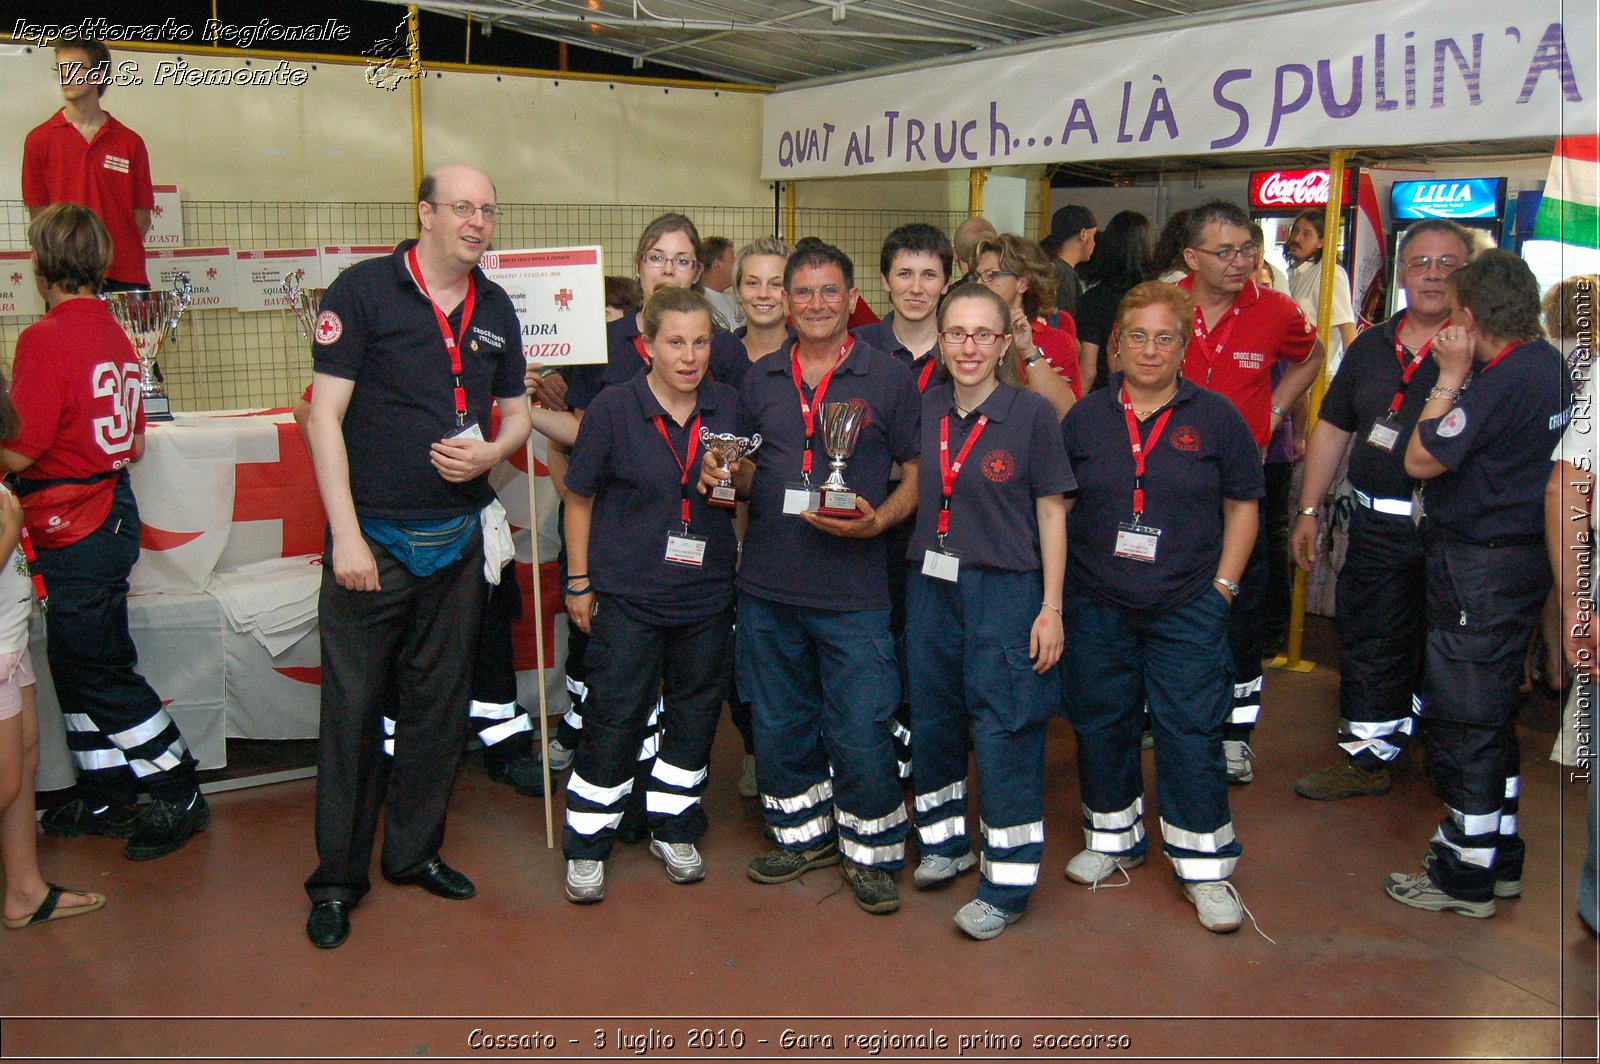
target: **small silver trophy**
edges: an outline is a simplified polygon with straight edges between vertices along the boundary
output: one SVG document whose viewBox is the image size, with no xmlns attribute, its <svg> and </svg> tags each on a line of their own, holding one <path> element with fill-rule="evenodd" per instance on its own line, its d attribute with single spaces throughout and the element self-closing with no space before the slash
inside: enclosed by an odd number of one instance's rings
<svg viewBox="0 0 1600 1064">
<path fill-rule="evenodd" d="M 763 441 L 759 433 L 749 437 L 715 433 L 706 428 L 702 428 L 700 434 L 701 443 L 717 456 L 719 463 L 734 472 L 741 459 L 757 450 Z M 724 478 L 711 488 L 707 496 L 707 504 L 732 509 L 736 504 L 735 487 L 731 479 Z"/>
<path fill-rule="evenodd" d="M 305 288 L 301 285 L 305 270 L 297 269 L 284 278 L 280 285 L 288 298 L 288 309 L 298 321 L 301 339 L 309 339 L 319 312 L 320 304 L 325 288 Z"/>
<path fill-rule="evenodd" d="M 844 475 L 847 459 L 853 454 L 868 411 L 868 403 L 858 398 L 842 403 L 825 403 L 822 408 L 823 443 L 830 460 L 830 475 L 820 488 L 821 499 L 816 514 L 840 518 L 856 518 L 861 516 L 857 506 L 857 493 L 845 484 Z"/>
<path fill-rule="evenodd" d="M 192 297 L 192 286 L 188 274 L 178 273 L 170 291 L 139 290 L 108 293 L 101 296 L 133 345 L 141 365 L 142 404 L 147 421 L 173 421 L 170 402 L 157 356 L 168 339 L 176 346 L 176 328 Z"/>
</svg>

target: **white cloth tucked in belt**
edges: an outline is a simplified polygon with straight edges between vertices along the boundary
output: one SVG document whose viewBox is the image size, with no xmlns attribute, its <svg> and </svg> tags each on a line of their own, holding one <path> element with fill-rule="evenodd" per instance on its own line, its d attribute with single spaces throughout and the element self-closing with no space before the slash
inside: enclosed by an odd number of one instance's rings
<svg viewBox="0 0 1600 1064">
<path fill-rule="evenodd" d="M 497 498 L 485 506 L 480 513 L 483 541 L 485 579 L 492 585 L 499 585 L 503 566 L 515 558 L 515 548 L 512 540 L 507 513 Z"/>
<path fill-rule="evenodd" d="M 1411 499 L 1382 498 L 1372 496 L 1357 489 L 1351 489 L 1358 504 L 1378 512 L 1392 515 L 1412 517 L 1414 507 Z"/>
</svg>

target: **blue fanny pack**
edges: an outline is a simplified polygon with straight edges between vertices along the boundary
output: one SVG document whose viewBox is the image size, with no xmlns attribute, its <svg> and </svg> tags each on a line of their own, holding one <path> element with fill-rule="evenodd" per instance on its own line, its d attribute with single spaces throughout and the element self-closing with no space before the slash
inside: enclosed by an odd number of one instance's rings
<svg viewBox="0 0 1600 1064">
<path fill-rule="evenodd" d="M 400 520 L 365 517 L 358 517 L 360 527 L 364 534 L 380 545 L 417 577 L 426 577 L 452 564 L 461 558 L 472 535 L 478 529 L 479 515 L 474 512 L 463 516 L 436 520 Z"/>
</svg>

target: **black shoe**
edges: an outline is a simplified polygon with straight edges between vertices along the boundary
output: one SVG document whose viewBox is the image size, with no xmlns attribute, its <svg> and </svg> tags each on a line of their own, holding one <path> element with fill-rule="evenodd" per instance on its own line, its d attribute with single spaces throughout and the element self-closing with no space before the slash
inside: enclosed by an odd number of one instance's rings
<svg viewBox="0 0 1600 1064">
<path fill-rule="evenodd" d="M 350 935 L 349 904 L 336 900 L 314 902 L 305 928 L 310 942 L 319 949 L 332 949 L 341 946 Z"/>
<path fill-rule="evenodd" d="M 77 837 L 93 834 L 125 839 L 134 834 L 139 822 L 139 811 L 136 805 L 121 806 L 112 804 L 92 806 L 82 798 L 76 798 L 69 802 L 46 811 L 41 818 L 41 826 L 46 834 L 59 837 Z"/>
<path fill-rule="evenodd" d="M 389 877 L 393 883 L 407 885 L 416 885 L 436 896 L 451 900 L 467 900 L 476 894 L 475 886 L 466 876 L 447 865 L 440 858 L 436 857 L 410 873 Z"/>
<path fill-rule="evenodd" d="M 542 761 L 529 754 L 522 754 L 513 757 L 501 764 L 492 763 L 486 757 L 485 766 L 489 777 L 492 781 L 509 785 L 519 794 L 528 797 L 542 797 L 544 792 Z M 552 771 L 552 793 L 559 787 L 556 775 Z"/>
<path fill-rule="evenodd" d="M 143 810 L 136 829 L 128 841 L 125 852 L 128 859 L 136 861 L 154 859 L 174 852 L 180 848 L 195 834 L 205 829 L 209 823 L 209 811 L 205 798 L 197 791 L 184 803 L 154 798 Z"/>
</svg>

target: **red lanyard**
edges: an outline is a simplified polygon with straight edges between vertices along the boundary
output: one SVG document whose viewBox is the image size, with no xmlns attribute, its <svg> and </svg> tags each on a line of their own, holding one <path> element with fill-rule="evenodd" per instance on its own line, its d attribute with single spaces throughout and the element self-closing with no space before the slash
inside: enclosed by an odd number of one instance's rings
<svg viewBox="0 0 1600 1064">
<path fill-rule="evenodd" d="M 848 337 L 841 346 L 839 355 L 835 363 L 819 381 L 815 389 L 813 399 L 808 403 L 802 387 L 802 374 L 797 347 L 791 351 L 792 378 L 799 398 L 800 411 L 805 431 L 805 436 L 801 470 L 803 480 L 808 483 L 813 461 L 812 449 L 815 427 L 815 411 L 821 408 L 833 374 L 846 358 L 853 347 L 854 337 Z"/>
<path fill-rule="evenodd" d="M 981 415 L 952 464 L 949 454 L 949 414 L 940 420 L 940 431 L 941 507 L 937 521 L 937 531 L 942 546 L 943 538 L 949 531 L 949 510 L 952 493 L 958 475 L 988 421 L 987 415 Z"/>
<path fill-rule="evenodd" d="M 1170 407 L 1161 414 L 1154 424 L 1148 440 L 1141 444 L 1137 420 L 1124 384 L 1121 390 L 1121 397 L 1134 467 L 1133 514 L 1137 525 L 1144 511 L 1143 481 L 1146 465 L 1146 457 L 1155 447 L 1173 411 Z"/>
<path fill-rule="evenodd" d="M 1204 357 L 1206 365 L 1205 379 L 1204 383 L 1209 387 L 1216 364 L 1221 361 L 1223 353 L 1237 320 L 1237 304 L 1224 313 L 1217 335 L 1214 347 L 1210 341 L 1210 335 L 1206 328 L 1202 309 L 1196 304 L 1194 312 L 1193 341 Z"/>
<path fill-rule="evenodd" d="M 647 350 L 641 335 L 635 335 L 632 340 L 635 349 L 642 361 L 648 367 L 652 365 L 652 358 Z"/>
<path fill-rule="evenodd" d="M 919 393 L 924 393 L 932 375 L 936 361 L 936 357 L 932 354 L 925 356 L 926 362 L 920 373 L 918 380 L 918 389 Z"/>
<path fill-rule="evenodd" d="M 459 333 L 452 335 L 446 315 L 430 295 L 420 269 L 415 244 L 407 252 L 407 262 L 414 280 L 424 295 L 429 298 L 430 305 L 435 315 L 447 353 L 450 357 L 454 383 L 454 400 L 458 427 L 465 424 L 467 411 L 466 398 L 462 380 L 463 368 L 460 352 L 460 342 L 465 336 L 475 303 L 475 284 L 472 277 L 468 275 Z"/>
<path fill-rule="evenodd" d="M 1400 321 L 1396 326 L 1395 355 L 1402 368 L 1401 385 L 1394 395 L 1388 410 L 1388 415 L 1391 419 L 1398 413 L 1409 385 L 1419 367 L 1427 358 L 1431 350 L 1432 336 L 1421 346 L 1408 362 L 1404 347 L 1399 338 L 1400 331 L 1404 324 L 1405 317 L 1403 312 Z"/>
<path fill-rule="evenodd" d="M 19 546 L 24 556 L 34 589 L 34 593 L 40 605 L 41 612 L 48 611 L 48 598 L 45 584 L 27 528 L 25 524 L 20 527 Z"/>
<path fill-rule="evenodd" d="M 690 521 L 690 509 L 688 483 L 690 470 L 693 466 L 699 443 L 701 417 L 698 413 L 689 428 L 689 438 L 686 459 L 680 460 L 667 432 L 664 417 L 658 414 L 654 419 L 657 429 L 681 471 L 681 520 L 687 533 Z"/>
<path fill-rule="evenodd" d="M 1492 368 L 1505 358 L 1514 349 L 1520 345 L 1515 342 L 1513 342 L 1500 351 L 1495 357 L 1473 372 L 1475 377 Z"/>
</svg>

